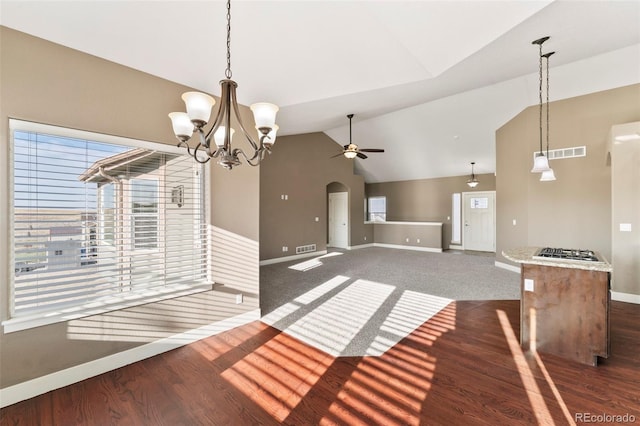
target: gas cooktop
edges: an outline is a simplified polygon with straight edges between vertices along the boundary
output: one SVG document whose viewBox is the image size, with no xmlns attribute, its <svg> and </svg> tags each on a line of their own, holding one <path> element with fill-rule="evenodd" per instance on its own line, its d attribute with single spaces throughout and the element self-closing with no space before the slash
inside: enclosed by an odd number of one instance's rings
<svg viewBox="0 0 640 426">
<path fill-rule="evenodd" d="M 602 260 L 598 258 L 597 254 L 593 250 L 575 249 L 553 248 L 547 247 L 539 250 L 533 255 L 533 259 L 552 260 L 560 260 L 558 261 L 568 260 L 594 262 L 601 262 Z"/>
</svg>

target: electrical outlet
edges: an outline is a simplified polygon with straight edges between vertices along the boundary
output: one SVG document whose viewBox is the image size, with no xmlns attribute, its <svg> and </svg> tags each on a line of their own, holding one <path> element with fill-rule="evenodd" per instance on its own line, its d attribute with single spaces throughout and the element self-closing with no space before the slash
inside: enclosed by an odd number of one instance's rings
<svg viewBox="0 0 640 426">
<path fill-rule="evenodd" d="M 516 222 L 517 224 L 516 219 L 513 219 L 512 223 L 514 227 L 515 225 L 516 227 Z"/>
<path fill-rule="evenodd" d="M 367 239 L 367 237 L 365 235 L 364 238 L 365 242 Z"/>
<path fill-rule="evenodd" d="M 418 237 L 417 242 L 418 243 L 420 243 L 420 239 Z"/>
<path fill-rule="evenodd" d="M 532 279 L 525 279 L 524 282 L 524 290 L 530 292 L 534 292 L 534 280 Z"/>
<path fill-rule="evenodd" d="M 408 238 L 406 238 L 406 242 L 409 242 L 411 240 Z"/>
<path fill-rule="evenodd" d="M 243 302 L 243 294 L 236 294 L 235 301 L 236 304 L 242 304 Z"/>
<path fill-rule="evenodd" d="M 319 217 L 315 217 L 315 222 L 319 222 Z"/>
</svg>

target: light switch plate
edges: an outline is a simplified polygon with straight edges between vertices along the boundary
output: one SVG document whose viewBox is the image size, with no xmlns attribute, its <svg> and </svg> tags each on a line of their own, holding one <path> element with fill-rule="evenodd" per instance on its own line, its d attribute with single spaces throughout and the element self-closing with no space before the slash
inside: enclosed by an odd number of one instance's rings
<svg viewBox="0 0 640 426">
<path fill-rule="evenodd" d="M 620 223 L 619 226 L 619 230 L 622 232 L 631 232 L 632 230 L 632 224 L 630 223 Z"/>
<path fill-rule="evenodd" d="M 525 279 L 524 282 L 524 290 L 526 291 L 533 292 L 534 290 L 534 280 L 532 279 Z"/>
</svg>

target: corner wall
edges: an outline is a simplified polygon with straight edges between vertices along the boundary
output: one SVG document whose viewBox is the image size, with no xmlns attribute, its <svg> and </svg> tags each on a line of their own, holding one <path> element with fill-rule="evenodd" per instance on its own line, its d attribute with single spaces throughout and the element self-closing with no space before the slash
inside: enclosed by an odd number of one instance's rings
<svg viewBox="0 0 640 426">
<path fill-rule="evenodd" d="M 235 267 L 223 269 L 224 262 L 216 260 L 213 272 L 225 286 L 220 289 L 66 322 L 59 323 L 7 334 L 0 332 L 0 388 L 5 388 L 111 356 L 122 354 L 131 349 L 154 344 L 165 338 L 257 310 L 259 286 L 257 275 L 258 265 L 259 169 L 244 167 L 228 172 L 213 164 L 211 173 L 212 233 L 216 230 L 226 237 L 216 243 L 229 254 L 225 262 Z M 11 269 L 9 255 L 9 147 L 8 118 L 14 118 L 172 145 L 176 143 L 167 114 L 172 111 L 185 109 L 180 97 L 189 88 L 4 27 L 0 26 L 0 168 L 2 175 L 0 190 L 0 321 L 8 318 Z M 238 282 L 235 278 L 238 264 L 253 272 Z M 234 294 L 245 291 L 244 303 L 236 306 Z M 232 244 L 253 250 L 248 253 L 228 249 Z"/>
<path fill-rule="evenodd" d="M 466 183 L 469 178 L 469 175 L 461 176 L 378 183 L 370 183 L 365 185 L 366 197 L 377 196 L 386 196 L 387 221 L 430 222 L 443 222 L 442 239 L 442 247 L 445 251 L 451 245 L 452 229 L 451 223 L 452 207 L 452 194 L 456 193 L 480 191 L 495 191 L 495 176 L 491 174 L 476 175 L 480 183 L 476 188 L 470 188 Z"/>
<path fill-rule="evenodd" d="M 539 182 L 540 175 L 531 173 L 533 154 L 539 147 L 538 106 L 529 107 L 496 131 L 497 248 L 496 261 L 512 264 L 500 254 L 506 249 L 524 246 L 545 246 L 592 249 L 598 251 L 611 261 L 611 168 L 608 162 L 607 146 L 610 130 L 613 125 L 640 120 L 640 84 L 627 86 L 550 103 L 550 149 L 587 146 L 587 157 L 551 160 L 550 165 L 554 169 L 557 180 L 552 182 Z"/>
<path fill-rule="evenodd" d="M 311 133 L 307 134 L 278 137 L 271 154 L 260 165 L 260 260 L 267 260 L 295 255 L 295 247 L 310 244 L 316 244 L 317 251 L 326 250 L 327 238 L 327 185 L 336 182 L 348 187 L 349 197 L 350 247 L 372 242 L 373 235 L 372 226 L 364 224 L 364 181 L 362 177 L 353 174 L 353 162 L 341 156 L 332 157 L 340 153 L 341 147 L 324 133 Z M 287 252 L 282 251 L 283 246 L 289 247 Z"/>
</svg>

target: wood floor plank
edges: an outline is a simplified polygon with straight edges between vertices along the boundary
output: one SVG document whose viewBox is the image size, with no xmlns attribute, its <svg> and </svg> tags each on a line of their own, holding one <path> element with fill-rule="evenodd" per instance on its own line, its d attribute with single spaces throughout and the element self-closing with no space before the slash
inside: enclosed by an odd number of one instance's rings
<svg viewBox="0 0 640 426">
<path fill-rule="evenodd" d="M 258 321 L 157 356 L 4 408 L 0 412 L 1 425 L 362 425 L 419 425 L 574 424 L 576 413 L 631 415 L 640 423 L 640 305 L 612 301 L 611 318 L 612 355 L 595 368 L 544 354 L 523 353 L 513 342 L 519 340 L 519 301 L 458 301 L 452 303 L 380 357 L 333 357 Z"/>
</svg>

